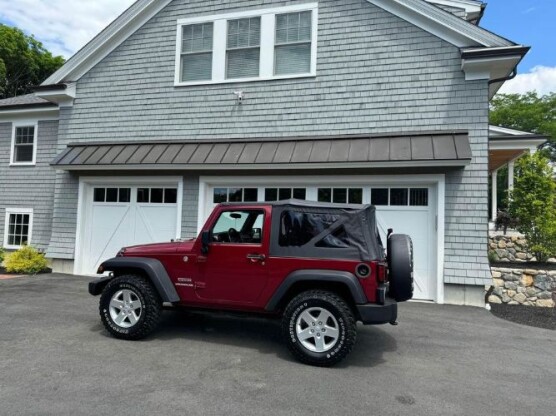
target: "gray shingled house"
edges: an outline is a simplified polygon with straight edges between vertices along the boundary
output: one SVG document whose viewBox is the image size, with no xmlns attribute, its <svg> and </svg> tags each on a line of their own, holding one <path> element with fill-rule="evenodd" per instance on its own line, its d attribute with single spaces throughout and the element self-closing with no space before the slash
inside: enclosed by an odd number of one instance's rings
<svg viewBox="0 0 556 416">
<path fill-rule="evenodd" d="M 102 260 L 114 256 L 121 246 L 193 237 L 215 204 L 224 201 L 271 201 L 290 198 L 377 205 L 381 233 L 390 228 L 413 236 L 416 258 L 416 298 L 441 302 L 481 304 L 490 276 L 487 255 L 489 152 L 488 102 L 510 76 L 528 49 L 479 27 L 485 6 L 476 0 L 326 0 L 314 1 L 226 0 L 138 0 L 30 95 L 0 101 L 0 232 L 4 246 L 11 250 L 27 242 L 45 251 L 56 271 L 91 275 Z M 523 151 L 531 147 L 531 138 L 523 142 L 512 140 L 512 149 Z M 505 150 L 497 141 L 498 163 L 510 162 L 502 157 Z"/>
</svg>

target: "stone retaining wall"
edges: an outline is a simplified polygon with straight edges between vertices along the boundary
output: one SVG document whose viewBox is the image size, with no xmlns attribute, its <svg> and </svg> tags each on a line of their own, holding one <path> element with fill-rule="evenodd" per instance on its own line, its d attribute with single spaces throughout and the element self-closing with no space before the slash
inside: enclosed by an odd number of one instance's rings
<svg viewBox="0 0 556 416">
<path fill-rule="evenodd" d="M 488 303 L 495 303 L 499 304 L 504 303 L 515 305 L 519 304 L 523 305 L 543 307 L 554 307 L 556 299 L 556 270 L 546 271 L 548 270 L 523 269 L 501 268 L 491 267 L 494 285 L 493 291 L 488 298 Z"/>
<path fill-rule="evenodd" d="M 535 261 L 536 259 L 528 252 L 527 243 L 523 235 L 515 233 L 510 234 L 512 235 L 500 235 L 492 234 L 489 238 L 489 257 L 490 261 L 509 262 L 520 262 Z"/>
</svg>

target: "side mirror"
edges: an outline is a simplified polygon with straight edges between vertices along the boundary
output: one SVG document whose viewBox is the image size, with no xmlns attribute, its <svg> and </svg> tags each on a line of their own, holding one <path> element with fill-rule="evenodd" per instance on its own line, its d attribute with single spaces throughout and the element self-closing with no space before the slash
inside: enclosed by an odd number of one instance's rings
<svg viewBox="0 0 556 416">
<path fill-rule="evenodd" d="M 201 235 L 201 240 L 202 244 L 201 251 L 204 255 L 208 254 L 209 250 L 210 236 L 210 232 L 208 231 L 203 231 Z"/>
</svg>

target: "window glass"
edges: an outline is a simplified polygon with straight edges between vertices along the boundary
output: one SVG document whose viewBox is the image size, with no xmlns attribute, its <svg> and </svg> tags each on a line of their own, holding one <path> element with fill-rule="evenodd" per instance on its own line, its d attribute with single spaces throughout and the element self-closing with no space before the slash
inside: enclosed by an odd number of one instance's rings
<svg viewBox="0 0 556 416">
<path fill-rule="evenodd" d="M 428 206 L 428 188 L 414 188 L 410 189 L 410 205 L 413 206 Z"/>
<path fill-rule="evenodd" d="M 260 47 L 261 21 L 260 17 L 255 17 L 228 21 L 227 51 L 226 62 L 226 77 L 229 79 L 252 77 L 258 77 L 260 64 Z"/>
<path fill-rule="evenodd" d="M 311 69 L 311 52 L 312 30 L 312 11 L 305 11 L 297 13 L 281 14 L 276 16 L 275 51 L 275 75 L 298 74 L 309 73 Z"/>
<path fill-rule="evenodd" d="M 306 213 L 294 211 L 286 211 L 281 215 L 280 222 L 280 229 L 279 244 L 284 247 L 293 246 L 302 246 L 306 244 L 316 236 L 328 228 L 340 218 L 336 215 L 326 214 Z"/>
<path fill-rule="evenodd" d="M 389 203 L 389 189 L 387 188 L 373 188 L 371 191 L 371 204 L 377 206 L 387 206 Z"/>
<path fill-rule="evenodd" d="M 318 202 L 331 202 L 332 200 L 332 189 L 328 188 L 319 188 L 318 191 Z"/>
<path fill-rule="evenodd" d="M 227 188 L 215 188 L 213 194 L 213 202 L 216 203 L 222 203 L 227 202 L 227 192 L 228 192 Z"/>
<path fill-rule="evenodd" d="M 150 193 L 150 203 L 159 204 L 163 203 L 164 199 L 164 189 L 160 188 L 151 188 Z"/>
<path fill-rule="evenodd" d="M 258 199 L 258 189 L 256 188 L 245 188 L 244 191 L 244 197 L 243 202 L 256 202 Z"/>
<path fill-rule="evenodd" d="M 137 192 L 137 202 L 140 203 L 149 203 L 150 199 L 150 189 L 148 188 L 139 188 Z"/>
<path fill-rule="evenodd" d="M 287 200 L 292 198 L 292 189 L 290 188 L 280 188 L 279 191 L 279 200 L 284 201 L 282 200 Z"/>
<path fill-rule="evenodd" d="M 408 189 L 406 188 L 392 188 L 390 191 L 390 205 L 393 206 L 407 206 L 408 204 Z"/>
<path fill-rule="evenodd" d="M 335 188 L 333 191 L 333 202 L 336 203 L 340 203 L 344 204 L 347 203 L 347 189 L 343 188 Z"/>
<path fill-rule="evenodd" d="M 352 204 L 362 204 L 363 202 L 363 189 L 361 188 L 350 188 L 349 191 L 349 203 Z"/>
<path fill-rule="evenodd" d="M 175 188 L 168 188 L 164 190 L 164 202 L 167 204 L 173 204 L 177 203 L 177 189 Z"/>
<path fill-rule="evenodd" d="M 30 214 L 25 214 L 9 213 L 8 225 L 7 244 L 11 246 L 21 246 L 29 243 L 29 236 Z"/>
<path fill-rule="evenodd" d="M 276 188 L 266 188 L 265 191 L 265 201 L 268 202 L 277 201 L 278 199 L 278 189 Z"/>
<path fill-rule="evenodd" d="M 33 162 L 34 144 L 35 126 L 26 126 L 24 127 L 16 127 L 15 131 L 14 152 L 14 163 L 28 163 Z"/>
<path fill-rule="evenodd" d="M 302 200 L 306 199 L 306 188 L 265 188 L 265 201 L 268 202 L 287 200 L 292 198 Z"/>
<path fill-rule="evenodd" d="M 304 188 L 294 188 L 293 191 L 293 198 L 295 199 L 302 200 L 306 200 L 306 189 Z"/>
<path fill-rule="evenodd" d="M 262 240 L 262 230 L 264 221 L 264 211 L 243 210 L 241 211 L 226 211 L 221 214 L 211 231 L 211 238 L 213 242 L 232 243 L 260 243 Z"/>
<path fill-rule="evenodd" d="M 94 202 L 105 202 L 105 198 L 106 190 L 105 188 L 95 188 L 94 191 Z"/>
<path fill-rule="evenodd" d="M 232 188 L 234 189 L 229 189 L 229 197 L 228 202 L 242 202 L 243 196 L 243 189 L 241 188 Z"/>
<path fill-rule="evenodd" d="M 119 191 L 119 202 L 122 203 L 129 203 L 131 198 L 131 189 L 129 188 L 120 188 Z"/>
<path fill-rule="evenodd" d="M 118 202 L 118 188 L 108 188 L 106 191 L 106 202 Z"/>
<path fill-rule="evenodd" d="M 182 32 L 181 81 L 189 81 L 212 80 L 212 61 L 213 39 L 213 23 L 198 24 L 183 26 Z"/>
</svg>

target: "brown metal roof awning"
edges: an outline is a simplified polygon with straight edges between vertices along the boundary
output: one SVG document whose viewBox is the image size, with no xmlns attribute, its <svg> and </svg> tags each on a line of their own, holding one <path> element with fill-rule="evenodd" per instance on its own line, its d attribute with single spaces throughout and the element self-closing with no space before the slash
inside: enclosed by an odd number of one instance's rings
<svg viewBox="0 0 556 416">
<path fill-rule="evenodd" d="M 433 166 L 463 166 L 469 163 L 472 157 L 467 133 L 439 133 L 433 134 L 379 136 L 344 136 L 338 137 L 283 139 L 250 139 L 163 141 L 115 143 L 82 143 L 70 144 L 66 150 L 51 164 L 61 170 L 98 170 L 102 169 L 119 170 L 212 170 L 235 169 L 292 169 L 331 168 L 378 168 L 402 166 L 428 167 Z"/>
</svg>

